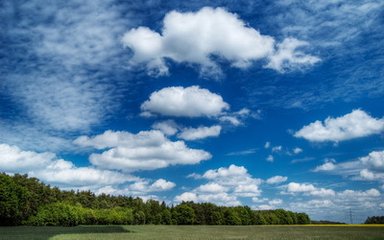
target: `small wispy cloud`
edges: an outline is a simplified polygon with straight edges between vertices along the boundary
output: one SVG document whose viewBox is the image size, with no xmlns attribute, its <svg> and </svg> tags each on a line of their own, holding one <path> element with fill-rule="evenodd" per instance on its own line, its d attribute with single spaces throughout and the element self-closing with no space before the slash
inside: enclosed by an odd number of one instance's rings
<svg viewBox="0 0 384 240">
<path fill-rule="evenodd" d="M 225 155 L 227 156 L 238 156 L 251 155 L 256 153 L 257 151 L 257 149 L 255 148 L 251 148 L 249 149 L 238 151 L 230 152 Z"/>
</svg>

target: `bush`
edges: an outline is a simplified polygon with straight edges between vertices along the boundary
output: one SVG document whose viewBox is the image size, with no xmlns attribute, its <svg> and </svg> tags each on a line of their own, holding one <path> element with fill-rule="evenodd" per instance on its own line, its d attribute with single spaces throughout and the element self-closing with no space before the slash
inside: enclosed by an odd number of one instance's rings
<svg viewBox="0 0 384 240">
<path fill-rule="evenodd" d="M 94 210 L 95 214 L 95 218 L 96 224 L 102 224 L 106 225 L 111 224 L 133 224 L 133 214 L 131 209 L 127 208 L 119 207 L 114 207 L 116 208 L 106 209 L 100 209 Z"/>
<path fill-rule="evenodd" d="M 42 226 L 75 226 L 81 224 L 85 224 L 89 225 L 96 224 L 133 224 L 133 217 L 132 210 L 128 208 L 117 207 L 110 209 L 100 209 L 92 210 L 94 209 L 85 208 L 80 205 L 73 205 L 66 203 L 60 202 L 56 202 L 58 203 L 49 204 L 39 209 L 38 213 L 34 216 L 30 217 L 26 223 L 31 225 Z"/>
<path fill-rule="evenodd" d="M 80 224 L 84 222 L 83 216 L 84 212 L 81 206 L 74 206 L 67 203 L 57 202 L 58 203 L 49 204 L 44 206 L 39 209 L 38 213 L 34 216 L 30 217 L 26 224 L 29 224 L 39 226 L 75 226 Z"/>
</svg>

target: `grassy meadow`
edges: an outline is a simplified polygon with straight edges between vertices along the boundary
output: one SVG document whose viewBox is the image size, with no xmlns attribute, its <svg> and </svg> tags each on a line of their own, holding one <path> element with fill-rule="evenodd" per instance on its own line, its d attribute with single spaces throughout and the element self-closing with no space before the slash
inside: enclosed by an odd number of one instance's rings
<svg viewBox="0 0 384 240">
<path fill-rule="evenodd" d="M 128 226 L 88 226 L 66 227 L 31 227 L 27 226 L 17 227 L 0 227 L 0 239 L 13 240 L 29 240 L 38 239 L 47 240 L 78 239 L 100 240 L 109 239 L 118 240 L 122 239 L 143 240 L 214 240 L 222 239 L 243 240 L 247 239 L 252 240 L 296 240 L 300 239 L 311 240 L 327 239 L 340 240 L 375 240 L 384 239 L 384 225 L 348 225 L 316 226 L 312 225 L 302 226 L 175 226 L 153 225 L 130 225 Z"/>
</svg>

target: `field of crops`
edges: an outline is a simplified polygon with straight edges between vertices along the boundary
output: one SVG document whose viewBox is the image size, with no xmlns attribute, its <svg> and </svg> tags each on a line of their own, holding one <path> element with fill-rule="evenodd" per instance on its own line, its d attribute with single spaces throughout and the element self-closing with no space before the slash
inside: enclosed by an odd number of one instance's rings
<svg viewBox="0 0 384 240">
<path fill-rule="evenodd" d="M 67 227 L 0 227 L 0 239 L 5 239 L 9 240 L 16 239 L 30 240 L 35 239 L 52 239 L 56 240 L 65 239 L 80 239 L 99 240 L 110 239 L 117 240 L 121 239 L 144 240 L 206 240 L 228 239 L 235 240 L 245 239 L 254 240 L 293 240 L 300 239 L 311 240 L 328 239 L 339 240 L 343 239 L 354 240 L 375 240 L 384 239 L 384 226 L 351 225 L 341 226 L 172 226 L 138 225 L 136 226 L 89 226 Z"/>
</svg>

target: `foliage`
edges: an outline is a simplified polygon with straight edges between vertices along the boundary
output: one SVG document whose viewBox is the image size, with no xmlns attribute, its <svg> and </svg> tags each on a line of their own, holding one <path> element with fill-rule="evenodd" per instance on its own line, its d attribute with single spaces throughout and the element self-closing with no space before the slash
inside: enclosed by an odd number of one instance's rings
<svg viewBox="0 0 384 240">
<path fill-rule="evenodd" d="M 290 212 L 282 209 L 261 211 L 251 210 L 248 206 L 225 207 L 209 203 L 184 202 L 176 206 L 168 206 L 163 202 L 152 200 L 144 201 L 140 198 L 135 198 L 127 196 L 96 195 L 89 191 L 63 191 L 44 184 L 35 178 L 30 178 L 26 175 L 18 175 L 10 176 L 0 173 L 0 225 L 16 225 L 25 224 L 43 226 L 73 226 L 81 224 L 91 225 L 96 224 L 127 224 L 200 225 L 248 225 L 281 224 L 309 224 L 310 220 L 307 214 Z"/>
<path fill-rule="evenodd" d="M 365 222 L 365 224 L 384 224 L 384 216 L 371 216 L 373 217 L 368 217 Z"/>
<path fill-rule="evenodd" d="M 49 204 L 42 207 L 35 216 L 31 216 L 26 223 L 30 225 L 43 226 L 75 226 L 81 224 L 86 225 L 99 224 L 104 225 L 115 224 L 120 225 L 133 223 L 133 217 L 132 210 L 128 208 L 119 207 L 115 207 L 110 209 L 95 209 L 85 208 L 80 205 L 73 205 L 66 203 L 60 202 L 56 202 L 58 203 Z"/>
<path fill-rule="evenodd" d="M 173 208 L 172 216 L 174 219 L 176 224 L 181 225 L 187 225 L 194 224 L 195 222 L 196 217 L 194 209 L 188 204 L 181 204 Z"/>
</svg>

